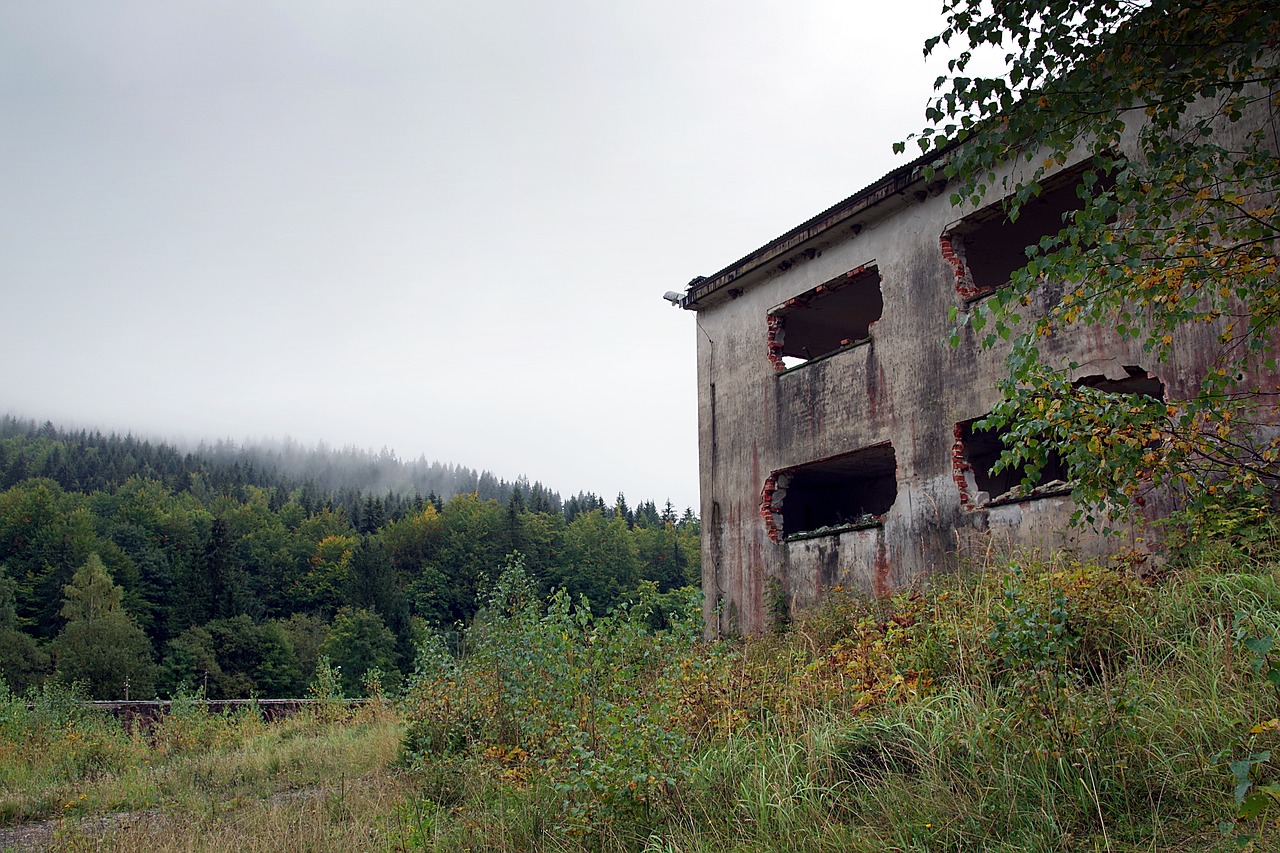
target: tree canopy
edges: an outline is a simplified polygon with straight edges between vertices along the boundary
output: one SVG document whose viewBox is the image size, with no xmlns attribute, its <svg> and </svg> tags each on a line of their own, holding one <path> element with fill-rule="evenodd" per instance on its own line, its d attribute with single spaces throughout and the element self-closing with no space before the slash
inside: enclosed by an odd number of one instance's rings
<svg viewBox="0 0 1280 853">
<path fill-rule="evenodd" d="M 66 588 L 61 614 L 68 622 L 52 644 L 59 676 L 69 682 L 82 682 L 92 697 L 111 698 L 134 690 L 133 695 L 149 696 L 154 687 L 154 671 L 151 647 L 145 634 L 121 607 L 123 592 L 112 580 L 106 567 L 98 555 L 94 552 L 75 573 Z"/>
<path fill-rule="evenodd" d="M 1277 117 L 1280 95 L 1280 8 L 1251 0 L 1055 0 L 995 2 L 947 0 L 945 31 L 926 43 L 925 52 L 954 51 L 926 114 L 930 126 L 916 138 L 923 152 L 936 154 L 927 177 L 950 180 L 952 204 L 975 208 L 1001 197 L 1010 221 L 1042 193 L 1046 177 L 1068 163 L 1083 162 L 1078 210 L 1063 216 L 1062 229 L 1027 248 L 1027 264 L 1003 287 L 970 311 L 954 311 L 953 343 L 970 333 L 986 348 L 1008 346 L 1008 377 L 988 425 L 1010 429 L 1006 463 L 1036 472 L 1054 451 L 1068 463 L 1084 518 L 1105 506 L 1110 513 L 1133 511 L 1150 485 L 1173 490 L 1194 506 L 1242 496 L 1261 508 L 1280 488 L 1277 412 L 1276 343 L 1280 315 Z M 1089 328 L 1138 342 L 1154 363 L 1165 363 L 1191 336 L 1209 329 L 1217 349 L 1194 394 L 1166 401 L 1139 396 L 1119 399 L 1069 381 L 1076 364 L 1057 363 L 1052 340 Z M 1063 282 L 1063 294 L 1046 313 L 1030 317 L 1031 294 L 1045 281 Z M 995 57 L 996 73 L 974 73 Z"/>
<path fill-rule="evenodd" d="M 592 606 L 606 611 L 652 587 L 658 596 L 697 582 L 699 520 L 692 513 L 660 515 L 651 500 L 632 510 L 621 499 L 612 507 L 592 494 L 579 494 L 562 506 L 556 493 L 522 478 L 491 498 L 473 490 L 445 498 L 355 490 L 347 482 L 336 492 L 310 480 L 298 483 L 271 466 L 248 466 L 237 455 L 224 460 L 181 454 L 165 445 L 61 431 L 0 417 L 0 679 L 21 692 L 49 678 L 82 682 L 95 697 L 119 698 L 127 688 L 135 699 L 194 688 L 213 698 L 299 696 L 323 655 L 340 665 L 346 692 L 359 692 L 365 671 L 379 668 L 388 687 L 413 665 L 415 645 L 432 629 L 447 630 L 474 617 L 482 594 L 509 554 L 518 551 L 544 594 L 557 585 L 590 595 Z M 372 470 L 370 483 L 381 490 L 383 474 Z"/>
</svg>

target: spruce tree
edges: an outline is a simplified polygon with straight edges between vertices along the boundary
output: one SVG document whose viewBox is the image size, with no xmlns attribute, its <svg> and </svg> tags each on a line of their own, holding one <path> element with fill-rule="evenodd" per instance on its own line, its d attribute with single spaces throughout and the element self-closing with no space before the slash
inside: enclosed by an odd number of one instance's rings
<svg viewBox="0 0 1280 853">
<path fill-rule="evenodd" d="M 38 646 L 35 640 L 19 628 L 15 605 L 16 584 L 5 575 L 4 565 L 0 563 L 0 678 L 16 693 L 20 693 L 39 682 L 48 667 L 48 657 Z"/>
</svg>

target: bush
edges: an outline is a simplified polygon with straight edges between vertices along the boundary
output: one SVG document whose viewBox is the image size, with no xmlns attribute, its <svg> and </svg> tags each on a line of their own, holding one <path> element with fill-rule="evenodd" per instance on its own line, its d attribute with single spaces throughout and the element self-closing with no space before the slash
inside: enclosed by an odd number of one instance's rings
<svg viewBox="0 0 1280 853">
<path fill-rule="evenodd" d="M 1252 539 L 1246 549 L 1206 546 L 1158 569 L 1023 555 L 1012 562 L 967 568 L 882 598 L 836 589 L 815 612 L 796 614 L 784 635 L 710 643 L 699 641 L 695 614 L 675 619 L 668 631 L 653 631 L 641 602 L 602 617 L 562 593 L 542 603 L 517 563 L 503 573 L 454 657 L 441 638 L 422 647 L 405 706 L 411 719 L 404 754 L 421 783 L 439 849 L 489 846 L 513 850 L 545 843 L 545 832 L 560 831 L 564 849 L 740 850 L 1225 849 L 1216 823 L 1259 848 L 1275 841 L 1269 796 L 1280 789 L 1280 723 L 1275 722 L 1280 676 L 1280 563 Z"/>
<path fill-rule="evenodd" d="M 668 796 L 682 776 L 689 737 L 671 722 L 679 713 L 671 680 L 679 677 L 679 661 L 693 649 L 700 627 L 691 607 L 665 631 L 649 630 L 650 608 L 629 606 L 598 618 L 585 600 L 574 602 L 561 590 L 544 605 L 518 559 L 507 564 L 463 643 L 465 654 L 455 662 L 437 642 L 424 647 L 405 698 L 413 721 L 405 741 L 407 760 L 416 767 L 467 757 L 479 771 L 517 786 L 548 786 L 559 798 L 560 829 L 571 832 L 593 832 L 623 814 L 638 815 Z"/>
</svg>

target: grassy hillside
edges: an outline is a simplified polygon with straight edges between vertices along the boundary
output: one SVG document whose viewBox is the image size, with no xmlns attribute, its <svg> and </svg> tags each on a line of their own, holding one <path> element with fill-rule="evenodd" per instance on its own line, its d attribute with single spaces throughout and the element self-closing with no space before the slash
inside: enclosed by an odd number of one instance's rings
<svg viewBox="0 0 1280 853">
<path fill-rule="evenodd" d="M 1280 539 L 1273 524 L 1195 544 L 1161 568 L 1119 559 L 1109 566 L 1035 557 L 975 566 L 882 601 L 836 590 L 821 611 L 797 619 L 778 636 L 706 644 L 692 615 L 663 622 L 644 603 L 603 618 L 561 596 L 542 602 L 518 565 L 507 568 L 463 641 L 461 658 L 430 645 L 419 654 L 418 673 L 394 708 L 357 720 L 319 717 L 282 723 L 203 723 L 224 733 L 175 751 L 166 726 L 146 738 L 49 708 L 30 712 L 10 698 L 0 712 L 4 816 L 10 823 L 45 815 L 151 810 L 138 820 L 116 823 L 92 843 L 106 849 L 225 849 L 269 840 L 274 849 L 580 850 L 704 851 L 1231 850 L 1280 848 L 1274 791 L 1280 743 L 1280 658 L 1271 650 L 1280 633 Z M 65 842 L 95 831 L 68 820 L 59 837 Z"/>
</svg>

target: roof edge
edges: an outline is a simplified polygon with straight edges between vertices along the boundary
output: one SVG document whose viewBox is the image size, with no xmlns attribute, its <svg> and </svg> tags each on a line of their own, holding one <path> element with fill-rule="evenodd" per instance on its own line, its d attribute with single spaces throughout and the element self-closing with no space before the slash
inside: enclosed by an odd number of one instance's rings
<svg viewBox="0 0 1280 853">
<path fill-rule="evenodd" d="M 920 169 L 951 151 L 954 146 L 947 147 L 929 152 L 891 171 L 881 178 L 708 277 L 697 276 L 688 284 L 686 292 L 679 303 L 682 308 L 692 309 L 746 274 L 759 268 L 807 241 L 816 237 L 863 211 L 874 207 L 886 199 L 903 192 L 912 184 L 920 180 Z"/>
</svg>

